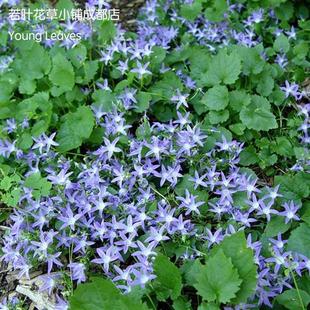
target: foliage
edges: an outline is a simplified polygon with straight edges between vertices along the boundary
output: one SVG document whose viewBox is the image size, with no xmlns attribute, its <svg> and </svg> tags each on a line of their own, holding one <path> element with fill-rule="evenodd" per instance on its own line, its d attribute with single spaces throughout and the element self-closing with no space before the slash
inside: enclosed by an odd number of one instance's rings
<svg viewBox="0 0 310 310">
<path fill-rule="evenodd" d="M 89 24 L 79 21 L 47 20 L 9 21 L 10 8 L 15 7 L 34 10 L 51 7 L 50 1 L 1 1 L 0 58 L 0 215 L 2 246 L 0 259 L 23 277 L 39 269 L 47 272 L 41 276 L 43 292 L 56 296 L 57 309 L 145 309 L 206 310 L 244 308 L 305 309 L 309 306 L 310 234 L 309 119 L 309 10 L 302 1 L 276 0 L 249 1 L 163 0 L 147 1 L 141 9 L 136 31 L 125 31 L 111 20 L 96 20 Z M 13 32 L 24 34 L 47 32 L 80 35 L 78 40 L 62 38 L 55 40 L 19 40 L 8 35 Z M 20 309 L 24 301 L 1 299 L 0 308 Z M 56 9 L 72 9 L 78 5 L 69 0 L 60 0 Z M 87 1 L 88 8 L 98 9 L 102 3 Z"/>
</svg>

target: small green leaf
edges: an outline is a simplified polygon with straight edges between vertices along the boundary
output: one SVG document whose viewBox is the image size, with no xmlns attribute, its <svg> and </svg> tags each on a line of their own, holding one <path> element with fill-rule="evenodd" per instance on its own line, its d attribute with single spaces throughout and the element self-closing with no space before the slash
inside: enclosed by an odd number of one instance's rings
<svg viewBox="0 0 310 310">
<path fill-rule="evenodd" d="M 281 34 L 275 39 L 273 46 L 275 50 L 275 51 L 285 53 L 289 51 L 290 46 L 288 38 L 285 35 Z"/>
<path fill-rule="evenodd" d="M 116 29 L 116 27 L 113 21 L 105 19 L 106 20 L 96 20 L 94 23 L 95 25 L 98 30 L 99 40 L 101 44 L 105 44 L 109 42 L 113 39 L 117 32 Z"/>
<path fill-rule="evenodd" d="M 61 152 L 65 152 L 76 148 L 80 146 L 83 142 L 85 140 L 89 138 L 92 132 L 94 124 L 94 117 L 90 107 L 83 106 L 78 108 L 75 112 L 71 112 L 63 116 L 61 125 L 59 131 L 57 135 L 57 141 L 59 144 L 58 150 Z"/>
<path fill-rule="evenodd" d="M 218 305 L 214 303 L 209 303 L 203 302 L 198 306 L 197 310 L 220 310 L 220 309 L 219 305 Z"/>
<path fill-rule="evenodd" d="M 156 102 L 160 100 L 166 99 L 170 100 L 170 99 L 175 93 L 176 89 L 182 90 L 183 88 L 182 82 L 181 82 L 179 78 L 174 72 L 169 71 L 165 73 L 164 72 L 162 79 L 156 82 L 149 90 L 149 92 L 153 94 L 153 101 Z"/>
<path fill-rule="evenodd" d="M 243 135 L 244 133 L 245 128 L 246 128 L 244 124 L 240 123 L 235 124 L 229 125 L 229 129 L 234 133 L 237 135 Z"/>
<path fill-rule="evenodd" d="M 237 90 L 229 92 L 229 105 L 234 111 L 239 112 L 240 112 L 243 106 L 246 106 L 250 104 L 251 100 L 251 96 L 244 91 L 242 90 Z"/>
<path fill-rule="evenodd" d="M 234 266 L 238 271 L 239 276 L 242 281 L 240 286 L 240 290 L 237 292 L 236 297 L 231 302 L 235 304 L 238 304 L 246 301 L 255 291 L 257 280 L 257 267 L 254 262 L 253 251 L 247 246 L 247 242 L 243 231 L 234 234 L 230 236 L 225 237 L 221 244 L 217 247 L 213 249 L 215 253 L 218 249 L 223 250 L 225 255 L 230 258 Z"/>
<path fill-rule="evenodd" d="M 267 131 L 278 127 L 275 116 L 270 110 L 270 105 L 268 101 L 264 97 L 253 95 L 251 104 L 243 107 L 240 113 L 240 118 L 242 122 L 246 127 L 250 129 L 254 129 L 258 131 Z"/>
<path fill-rule="evenodd" d="M 21 58 L 18 58 L 14 63 L 14 67 L 21 77 L 21 80 L 28 80 L 41 79 L 45 75 L 49 73 L 51 66 L 51 61 L 48 53 L 39 43 L 33 42 L 30 48 L 25 50 L 21 51 Z M 31 85 L 31 82 L 29 82 L 27 87 L 29 92 L 29 85 Z M 25 82 L 23 82 L 23 89 L 25 85 Z"/>
<path fill-rule="evenodd" d="M 308 197 L 310 192 L 310 182 L 305 173 L 300 172 L 294 175 L 285 175 L 275 176 L 274 181 L 275 185 L 280 185 L 280 191 L 286 199 L 293 200 L 295 200 Z"/>
<path fill-rule="evenodd" d="M 25 94 L 30 95 L 34 93 L 37 85 L 35 80 L 22 79 L 19 86 L 19 91 L 21 94 Z"/>
<path fill-rule="evenodd" d="M 11 188 L 12 182 L 12 178 L 8 176 L 4 176 L 0 182 L 0 189 L 6 191 L 7 191 Z"/>
<path fill-rule="evenodd" d="M 259 74 L 263 70 L 265 63 L 265 62 L 261 56 L 257 49 L 243 46 L 236 46 L 236 54 L 238 54 L 242 61 L 242 72 L 247 76 L 252 74 L 254 75 Z"/>
<path fill-rule="evenodd" d="M 72 90 L 73 87 L 75 82 L 75 77 L 73 67 L 71 63 L 66 58 L 66 57 L 61 54 L 56 54 L 58 55 L 54 56 L 52 60 L 53 64 L 52 70 L 49 75 L 49 78 L 51 82 L 52 82 L 54 86 L 52 90 L 52 94 L 55 96 L 59 96 L 61 94 L 66 91 Z"/>
<path fill-rule="evenodd" d="M 1 207 L 0 209 L 0 223 L 1 223 L 7 220 L 10 215 L 10 212 L 1 212 Z"/>
<path fill-rule="evenodd" d="M 99 66 L 98 60 L 95 60 L 91 61 L 86 61 L 84 65 L 84 78 L 83 83 L 88 83 L 93 80 L 98 70 Z"/>
<path fill-rule="evenodd" d="M 217 124 L 222 123 L 228 120 L 229 116 L 229 111 L 227 110 L 224 110 L 220 111 L 210 111 L 207 116 L 207 117 L 209 120 L 210 124 Z"/>
<path fill-rule="evenodd" d="M 219 111 L 225 109 L 225 107 L 227 107 L 229 101 L 228 90 L 226 86 L 224 86 L 216 85 L 207 91 L 205 95 L 204 95 L 202 99 L 202 103 L 204 104 L 211 110 Z"/>
<path fill-rule="evenodd" d="M 202 11 L 202 6 L 201 1 L 199 1 L 195 0 L 192 4 L 183 4 L 181 7 L 180 12 L 181 16 L 187 19 L 187 20 L 194 21 Z"/>
<path fill-rule="evenodd" d="M 209 68 L 207 72 L 205 82 L 211 85 L 216 85 L 221 83 L 226 84 L 233 84 L 237 80 L 239 75 L 241 71 L 241 61 L 239 57 L 236 53 L 229 55 L 227 53 L 223 48 L 217 55 L 212 58 Z"/>
<path fill-rule="evenodd" d="M 282 305 L 286 308 L 290 310 L 307 309 L 310 302 L 310 295 L 306 292 L 302 290 L 292 289 L 290 289 L 285 291 L 281 294 L 276 297 L 277 302 Z"/>
<path fill-rule="evenodd" d="M 291 226 L 290 222 L 286 224 L 285 222 L 285 218 L 282 216 L 273 216 L 269 222 L 267 224 L 264 233 L 268 238 L 276 236 L 280 233 L 282 234 L 289 230 Z"/>
<path fill-rule="evenodd" d="M 73 48 L 68 50 L 68 54 L 69 58 L 73 65 L 77 68 L 81 67 L 85 60 L 87 56 L 87 50 L 84 44 L 79 44 Z"/>
<path fill-rule="evenodd" d="M 182 266 L 184 267 L 182 271 L 184 274 L 185 280 L 187 285 L 193 286 L 193 284 L 197 282 L 197 275 L 201 273 L 204 267 L 201 263 L 199 259 L 197 259 L 193 261 L 188 261 Z"/>
<path fill-rule="evenodd" d="M 205 11 L 205 16 L 209 21 L 216 22 L 223 20 L 224 16 L 224 14 L 227 10 L 228 9 L 227 2 L 224 0 L 215 0 L 210 3 L 212 4 L 208 6 Z"/>
<path fill-rule="evenodd" d="M 296 252 L 304 255 L 308 257 L 310 257 L 310 227 L 306 223 L 302 223 L 297 228 L 292 231 L 290 236 L 288 240 L 287 250 Z"/>
<path fill-rule="evenodd" d="M 283 156 L 290 157 L 292 154 L 293 156 L 293 150 L 292 145 L 289 140 L 285 137 L 277 137 L 276 139 L 276 143 L 273 148 L 274 151 L 278 154 Z"/>
<path fill-rule="evenodd" d="M 176 310 L 187 310 L 191 309 L 191 305 L 190 301 L 186 300 L 187 299 L 182 296 L 179 297 L 179 298 L 173 301 L 173 309 Z"/>
<path fill-rule="evenodd" d="M 137 101 L 137 102 L 136 106 L 135 111 L 139 113 L 145 112 L 149 107 L 149 104 L 152 98 L 152 95 L 146 92 L 142 92 L 142 91 L 138 93 L 136 97 Z"/>
<path fill-rule="evenodd" d="M 244 148 L 240 154 L 240 164 L 244 166 L 248 166 L 257 163 L 259 160 L 259 158 L 257 154 L 257 151 L 254 146 L 250 145 L 250 146 Z"/>
<path fill-rule="evenodd" d="M 147 307 L 139 301 L 128 296 L 121 294 L 121 293 L 110 280 L 104 279 L 97 277 L 91 279 L 91 283 L 80 284 L 69 299 L 70 306 L 69 307 L 70 310 L 110 310 L 114 309 L 127 310 L 135 310 L 139 309 L 143 310 L 147 310 Z"/>
<path fill-rule="evenodd" d="M 178 268 L 164 255 L 158 254 L 156 257 L 154 264 L 154 270 L 157 277 L 154 281 L 154 284 L 156 288 L 156 293 L 160 299 L 160 300 L 164 300 L 170 296 L 174 300 L 179 297 L 181 293 L 182 285 L 181 274 Z"/>
<path fill-rule="evenodd" d="M 225 256 L 223 250 L 219 249 L 216 254 L 207 260 L 206 264 L 203 268 L 201 273 L 197 275 L 197 282 L 194 286 L 197 290 L 199 295 L 205 300 L 210 302 L 215 301 L 223 303 L 227 303 L 235 297 L 240 288 L 240 285 L 242 281 L 239 277 L 237 269 L 233 265 L 231 259 Z"/>
<path fill-rule="evenodd" d="M 70 12 L 74 7 L 74 6 L 71 0 L 60 0 L 58 1 L 56 6 L 57 10 L 62 11 L 66 10 L 66 11 Z"/>
<path fill-rule="evenodd" d="M 93 106 L 99 109 L 103 112 L 111 112 L 116 103 L 116 99 L 112 92 L 100 89 L 97 90 L 92 93 L 92 99 L 95 101 L 92 106 Z"/>
<path fill-rule="evenodd" d="M 43 196 L 48 196 L 52 185 L 50 182 L 48 182 L 46 178 L 41 177 L 41 175 L 38 171 L 38 173 L 34 173 L 27 177 L 27 178 L 24 183 L 24 187 L 25 186 L 32 189 L 34 198 L 38 199 L 39 198 Z"/>
</svg>

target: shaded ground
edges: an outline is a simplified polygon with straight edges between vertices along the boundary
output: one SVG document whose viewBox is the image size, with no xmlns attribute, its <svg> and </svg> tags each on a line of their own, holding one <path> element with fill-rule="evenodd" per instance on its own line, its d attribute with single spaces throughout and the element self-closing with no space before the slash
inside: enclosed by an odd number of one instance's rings
<svg viewBox="0 0 310 310">
<path fill-rule="evenodd" d="M 120 21 L 124 28 L 128 30 L 134 30 L 135 28 L 135 24 L 136 18 L 140 8 L 147 1 L 143 0 L 107 0 L 111 5 L 112 8 L 119 9 L 120 11 Z M 86 1 L 80 0 L 75 1 L 80 4 L 83 7 Z M 57 3 L 57 0 L 54 0 L 50 2 L 54 3 L 53 4 Z"/>
<path fill-rule="evenodd" d="M 136 17 L 141 7 L 145 2 L 145 0 L 112 0 L 111 3 L 112 7 L 120 10 L 120 21 L 124 27 L 126 29 L 130 30 L 134 30 L 135 28 Z"/>
</svg>

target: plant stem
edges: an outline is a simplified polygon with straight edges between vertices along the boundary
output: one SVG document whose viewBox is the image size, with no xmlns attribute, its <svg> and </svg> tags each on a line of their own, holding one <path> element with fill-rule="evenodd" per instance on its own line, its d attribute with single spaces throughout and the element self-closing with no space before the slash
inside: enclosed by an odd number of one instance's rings
<svg viewBox="0 0 310 310">
<path fill-rule="evenodd" d="M 148 293 L 146 294 L 154 310 L 156 310 L 156 307 L 152 299 Z"/>
<path fill-rule="evenodd" d="M 294 273 L 290 268 L 290 272 L 292 276 L 295 287 L 297 291 L 298 299 L 299 297 L 300 304 L 303 310 L 305 310 L 305 309 L 301 295 L 299 289 L 298 285 L 296 281 L 296 279 L 294 275 Z"/>
</svg>

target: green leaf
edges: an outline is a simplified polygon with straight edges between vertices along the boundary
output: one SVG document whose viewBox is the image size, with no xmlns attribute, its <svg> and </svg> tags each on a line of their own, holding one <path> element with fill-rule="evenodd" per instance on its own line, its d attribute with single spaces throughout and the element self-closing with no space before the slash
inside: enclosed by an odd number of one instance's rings
<svg viewBox="0 0 310 310">
<path fill-rule="evenodd" d="M 290 222 L 286 224 L 285 222 L 285 218 L 282 216 L 272 216 L 270 221 L 267 224 L 264 233 L 266 237 L 270 238 L 276 236 L 280 233 L 282 234 L 289 230 L 291 226 Z"/>
<path fill-rule="evenodd" d="M 181 293 L 182 285 L 181 274 L 179 270 L 169 259 L 169 258 L 161 254 L 158 254 L 154 262 L 154 270 L 157 277 L 154 281 L 154 284 L 156 288 L 156 293 L 159 299 L 162 300 L 166 299 L 170 296 L 174 300 L 179 297 Z"/>
<path fill-rule="evenodd" d="M 189 102 L 193 107 L 195 111 L 198 115 L 201 115 L 209 110 L 207 106 L 202 102 L 202 98 L 201 94 L 198 94 L 192 98 Z"/>
<path fill-rule="evenodd" d="M 94 23 L 97 29 L 98 29 L 99 39 L 99 40 L 101 44 L 105 44 L 109 42 L 113 39 L 116 34 L 116 27 L 113 21 L 111 20 L 106 20 L 96 20 Z"/>
<path fill-rule="evenodd" d="M 287 2 L 283 3 L 279 6 L 275 8 L 275 12 L 277 17 L 278 18 L 282 20 L 288 20 L 293 17 L 294 12 L 294 8 L 292 3 L 290 2 Z"/>
<path fill-rule="evenodd" d="M 177 75 L 173 72 L 170 71 L 163 74 L 163 78 L 155 83 L 150 89 L 149 92 L 154 94 L 153 95 L 153 101 L 156 102 L 160 100 L 166 99 L 170 100 L 170 99 L 175 93 L 176 89 L 182 90 L 184 88 L 183 87 L 182 83 Z"/>
<path fill-rule="evenodd" d="M 238 271 L 239 276 L 242 281 L 240 286 L 240 290 L 237 292 L 236 297 L 231 302 L 235 304 L 238 304 L 246 301 L 255 291 L 257 280 L 257 268 L 254 262 L 253 252 L 247 245 L 246 239 L 243 232 L 238 232 L 230 236 L 225 237 L 221 244 L 216 248 L 214 248 L 214 252 L 221 249 L 227 257 L 231 258 L 231 261 Z"/>
<path fill-rule="evenodd" d="M 302 209 L 301 211 L 302 215 L 301 219 L 309 225 L 310 228 L 310 201 L 308 201 L 303 203 Z"/>
<path fill-rule="evenodd" d="M 137 102 L 135 110 L 136 112 L 141 113 L 147 111 L 149 107 L 149 104 L 152 98 L 152 95 L 146 92 L 144 92 L 140 91 L 136 96 Z"/>
<path fill-rule="evenodd" d="M 163 48 L 158 46 L 154 46 L 152 49 L 152 53 L 150 57 L 150 62 L 152 67 L 150 68 L 159 68 L 164 61 L 167 52 L 166 49 Z"/>
<path fill-rule="evenodd" d="M 278 158 L 277 155 L 272 153 L 269 149 L 265 148 L 259 152 L 258 156 L 260 160 L 259 164 L 261 168 L 265 168 L 273 165 L 277 162 Z"/>
<path fill-rule="evenodd" d="M 241 71 L 241 61 L 239 57 L 236 53 L 228 55 L 226 51 L 222 49 L 217 55 L 212 58 L 209 68 L 207 72 L 205 82 L 211 85 L 215 85 L 223 83 L 224 84 L 233 84 L 237 80 L 239 75 Z"/>
<path fill-rule="evenodd" d="M 303 41 L 296 44 L 296 45 L 293 50 L 293 51 L 297 58 L 302 59 L 303 59 L 308 56 L 307 55 L 309 51 L 309 46 L 308 42 Z"/>
<path fill-rule="evenodd" d="M 72 90 L 73 87 L 75 82 L 75 77 L 73 67 L 70 61 L 67 60 L 66 57 L 61 54 L 56 54 L 58 55 L 54 56 L 52 60 L 53 64 L 52 70 L 49 75 L 49 80 L 53 83 L 54 87 L 52 89 L 52 93 L 54 96 L 58 96 L 64 92 L 67 91 Z"/>
<path fill-rule="evenodd" d="M 91 61 L 86 61 L 84 65 L 84 76 L 83 83 L 88 83 L 93 80 L 98 70 L 99 66 L 98 60 L 95 60 Z"/>
<path fill-rule="evenodd" d="M 47 131 L 49 124 L 47 120 L 45 119 L 40 119 L 42 120 L 38 120 L 33 126 L 31 130 L 31 135 L 35 137 L 36 137 L 43 133 Z"/>
<path fill-rule="evenodd" d="M 197 275 L 197 282 L 194 286 L 197 290 L 199 295 L 205 300 L 210 302 L 215 301 L 223 303 L 227 303 L 235 297 L 240 288 L 240 285 L 242 281 L 239 277 L 237 269 L 233 265 L 231 259 L 225 256 L 223 250 L 219 249 L 216 254 L 207 260 L 206 264 L 201 271 L 201 273 Z"/>
<path fill-rule="evenodd" d="M 21 189 L 16 187 L 10 192 L 8 192 L 3 195 L 2 194 L 1 201 L 6 205 L 12 207 L 16 207 L 19 201 L 22 194 L 22 193 Z"/>
<path fill-rule="evenodd" d="M 41 175 L 38 171 L 38 173 L 34 173 L 27 177 L 27 178 L 24 183 L 24 187 L 25 186 L 32 189 L 33 190 L 32 193 L 35 199 L 36 198 L 37 199 L 43 196 L 48 196 L 52 185 L 50 182 L 48 182 L 46 178 L 41 177 Z"/>
<path fill-rule="evenodd" d="M 296 252 L 304 255 L 308 257 L 310 257 L 310 227 L 306 223 L 302 223 L 297 228 L 292 231 L 290 236 L 288 240 L 287 249 L 287 250 Z"/>
<path fill-rule="evenodd" d="M 224 110 L 220 111 L 210 111 L 207 116 L 208 120 L 209 120 L 210 124 L 217 124 L 222 123 L 228 120 L 229 116 L 229 111 L 227 110 Z"/>
<path fill-rule="evenodd" d="M 244 133 L 245 128 L 246 128 L 244 124 L 240 123 L 235 124 L 229 125 L 229 129 L 234 133 L 237 135 L 243 135 Z"/>
<path fill-rule="evenodd" d="M 205 87 L 206 81 L 205 82 L 206 77 L 206 73 L 209 68 L 209 66 L 211 59 L 210 51 L 205 47 L 202 47 L 194 46 L 193 47 L 189 47 L 188 46 L 187 51 L 189 51 L 190 73 L 191 78 L 197 82 L 197 86 L 203 88 L 201 87 Z"/>
<path fill-rule="evenodd" d="M 57 3 L 56 8 L 60 11 L 61 11 L 65 10 L 70 12 L 74 7 L 74 6 L 71 0 L 59 0 Z"/>
<path fill-rule="evenodd" d="M 110 310 L 114 309 L 125 310 L 135 310 L 139 309 L 143 310 L 147 310 L 147 307 L 139 301 L 128 296 L 120 294 L 121 293 L 110 280 L 103 279 L 98 277 L 90 279 L 93 281 L 90 283 L 80 284 L 74 292 L 73 296 L 69 297 L 69 310 Z"/>
<path fill-rule="evenodd" d="M 229 105 L 234 111 L 239 112 L 240 112 L 243 106 L 246 106 L 250 104 L 251 100 L 251 96 L 244 91 L 242 90 L 237 90 L 229 92 Z"/>
<path fill-rule="evenodd" d="M 173 301 L 173 309 L 176 310 L 187 310 L 191 309 L 191 305 L 190 301 L 187 300 L 182 296 L 177 299 Z"/>
<path fill-rule="evenodd" d="M 289 51 L 290 46 L 288 38 L 285 35 L 281 34 L 276 38 L 275 42 L 274 40 L 273 49 L 274 47 L 275 51 L 285 53 Z"/>
<path fill-rule="evenodd" d="M 214 303 L 209 303 L 203 302 L 198 306 L 197 310 L 220 310 L 220 309 L 219 305 L 218 305 Z"/>
<path fill-rule="evenodd" d="M 265 70 L 257 76 L 258 81 L 256 89 L 259 94 L 263 96 L 269 96 L 271 93 L 274 87 L 274 80 L 272 75 L 271 74 L 270 70 Z"/>
<path fill-rule="evenodd" d="M 52 105 L 49 101 L 49 94 L 46 92 L 39 92 L 37 93 L 31 97 L 24 100 L 18 103 L 17 107 L 17 111 L 15 117 L 16 117 L 21 120 L 22 120 L 26 117 L 30 119 L 35 116 L 37 109 L 40 109 L 42 114 L 43 111 L 50 110 L 52 109 Z"/>
<path fill-rule="evenodd" d="M 185 281 L 187 285 L 193 286 L 193 284 L 197 282 L 197 275 L 201 273 L 202 271 L 204 266 L 201 263 L 199 259 L 195 259 L 194 261 L 186 261 L 184 265 L 182 267 L 182 271 L 184 274 Z"/>
<path fill-rule="evenodd" d="M 22 79 L 19 86 L 19 91 L 21 94 L 25 94 L 29 95 L 34 93 L 37 85 L 35 80 Z"/>
<path fill-rule="evenodd" d="M 227 107 L 229 100 L 229 95 L 227 87 L 225 86 L 216 85 L 207 91 L 205 95 L 204 95 L 202 99 L 202 103 L 204 104 L 211 110 L 219 111 L 225 109 L 225 107 Z"/>
<path fill-rule="evenodd" d="M 294 154 L 293 151 L 292 145 L 289 140 L 285 137 L 277 137 L 275 146 L 272 149 L 278 154 L 284 156 L 289 157 Z"/>
<path fill-rule="evenodd" d="M 201 1 L 199 1 L 195 0 L 192 4 L 183 4 L 181 7 L 180 12 L 181 16 L 187 19 L 187 20 L 194 21 L 202 11 L 202 6 Z"/>
<path fill-rule="evenodd" d="M 297 282 L 297 286 L 298 284 L 299 289 L 303 290 L 307 292 L 310 292 L 310 277 L 309 273 L 305 273 L 302 277 L 298 277 Z"/>
<path fill-rule="evenodd" d="M 302 290 L 299 289 L 298 291 L 295 289 L 290 289 L 285 291 L 281 294 L 276 297 L 277 302 L 282 305 L 286 308 L 291 310 L 306 309 L 307 309 L 307 307 L 310 302 L 310 295 L 306 292 Z"/>
<path fill-rule="evenodd" d="M 306 174 L 305 174 L 301 172 L 294 175 L 287 175 L 275 176 L 274 181 L 275 185 L 280 185 L 280 191 L 286 199 L 293 200 L 295 200 L 308 197 L 310 193 L 310 184 Z"/>
<path fill-rule="evenodd" d="M 10 212 L 1 212 L 1 207 L 0 209 L 0 223 L 1 223 L 7 220 L 10 215 Z M 184 310 L 186 310 L 185 308 Z"/>
<path fill-rule="evenodd" d="M 240 164 L 244 166 L 248 166 L 254 164 L 258 162 L 259 158 L 257 154 L 257 151 L 253 145 L 247 146 L 249 147 L 244 148 L 240 154 Z"/>
<path fill-rule="evenodd" d="M 172 118 L 176 118 L 177 116 L 175 107 L 172 106 L 167 104 L 163 104 L 162 102 L 156 102 L 156 103 L 152 105 L 152 112 L 158 120 L 162 122 L 166 122 L 172 119 Z"/>
<path fill-rule="evenodd" d="M 150 139 L 152 132 L 150 125 L 150 124 L 147 119 L 144 119 L 140 126 L 136 129 L 136 135 L 137 139 L 141 141 L 145 139 L 147 140 Z"/>
<path fill-rule="evenodd" d="M 69 113 L 63 116 L 62 121 L 57 137 L 57 141 L 59 144 L 58 150 L 61 152 L 65 152 L 76 148 L 82 145 L 83 141 L 90 137 L 94 126 L 94 117 L 92 112 L 90 108 L 85 106 L 80 107 L 74 112 Z"/>
<path fill-rule="evenodd" d="M 97 90 L 92 93 L 92 99 L 95 101 L 92 106 L 100 109 L 104 112 L 111 112 L 113 109 L 114 104 L 115 106 L 116 100 L 116 99 L 112 92 L 100 89 Z"/>
<path fill-rule="evenodd" d="M 70 60 L 74 66 L 78 68 L 82 66 L 87 56 L 87 49 L 84 44 L 79 44 L 73 48 L 68 50 L 68 53 L 67 51 Z"/>
<path fill-rule="evenodd" d="M 11 188 L 12 184 L 12 178 L 8 176 L 4 176 L 0 182 L 0 189 L 6 191 L 7 191 Z"/>
<path fill-rule="evenodd" d="M 235 49 L 235 53 L 239 55 L 242 61 L 242 71 L 245 75 L 258 74 L 263 70 L 265 63 L 257 49 L 243 46 L 236 46 Z"/>
<path fill-rule="evenodd" d="M 15 59 L 14 66 L 16 70 L 21 77 L 21 80 L 29 80 L 40 79 L 45 75 L 49 73 L 51 66 L 51 61 L 48 53 L 39 43 L 33 42 L 30 49 L 25 50 L 21 51 L 21 58 Z M 29 84 L 28 87 L 29 89 Z"/>
<path fill-rule="evenodd" d="M 240 118 L 242 122 L 246 127 L 250 129 L 254 129 L 258 131 L 267 131 L 278 127 L 275 116 L 270 110 L 270 105 L 268 101 L 264 97 L 253 95 L 251 104 L 242 108 L 240 114 Z"/>
<path fill-rule="evenodd" d="M 224 17 L 224 13 L 228 10 L 227 3 L 225 0 L 215 0 L 211 2 L 213 4 L 208 6 L 205 11 L 205 16 L 209 21 L 216 22 L 222 21 Z"/>
<path fill-rule="evenodd" d="M 23 150 L 27 150 L 32 146 L 33 142 L 32 135 L 31 137 L 30 133 L 25 132 L 19 137 L 18 142 L 18 147 Z"/>
</svg>

